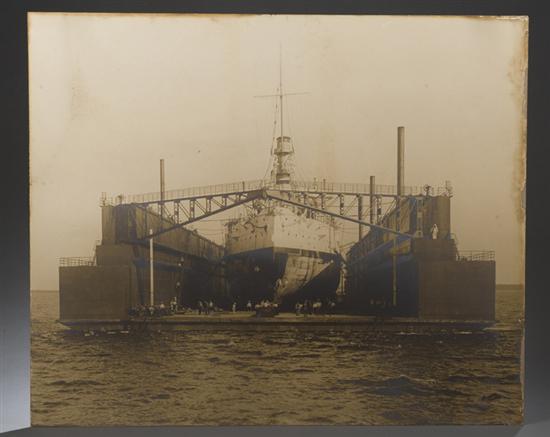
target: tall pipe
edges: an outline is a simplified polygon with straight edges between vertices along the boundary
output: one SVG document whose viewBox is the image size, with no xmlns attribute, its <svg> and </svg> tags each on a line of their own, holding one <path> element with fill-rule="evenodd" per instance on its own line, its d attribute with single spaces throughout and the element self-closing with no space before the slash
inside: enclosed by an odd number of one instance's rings
<svg viewBox="0 0 550 437">
<path fill-rule="evenodd" d="M 398 129 L 398 138 L 397 161 L 397 196 L 404 196 L 404 146 L 405 136 L 404 127 L 400 126 Z"/>
<path fill-rule="evenodd" d="M 374 224 L 375 222 L 375 214 L 376 210 L 375 199 L 375 176 L 370 176 L 370 194 L 369 198 L 370 202 L 370 223 Z"/>
<path fill-rule="evenodd" d="M 153 307 L 154 305 L 154 257 L 153 240 L 152 236 L 149 238 L 149 242 L 150 270 L 150 306 Z M 153 229 L 149 229 L 149 233 L 151 236 L 153 233 Z"/>
<path fill-rule="evenodd" d="M 358 204 L 358 220 L 362 221 L 363 219 L 363 196 L 359 195 L 357 196 Z M 359 229 L 359 234 L 358 236 L 360 241 L 362 239 L 364 231 L 364 226 L 361 224 L 357 225 L 359 226 L 358 231 Z"/>
<path fill-rule="evenodd" d="M 396 211 L 396 230 L 400 232 L 401 217 L 401 213 L 400 209 L 401 205 L 401 199 L 404 194 L 404 143 L 405 137 L 404 127 L 400 126 L 398 130 L 397 167 L 397 188 Z M 392 306 L 397 306 L 398 281 L 397 262 L 397 238 L 393 238 L 392 272 Z"/>
<path fill-rule="evenodd" d="M 165 193 L 165 185 L 164 164 L 164 159 L 160 159 L 160 201 L 159 209 L 161 221 L 161 229 L 163 226 L 163 220 Z"/>
<path fill-rule="evenodd" d="M 392 267 L 392 306 L 397 306 L 397 295 L 398 289 L 397 282 L 398 278 L 397 265 L 397 238 L 394 238 L 393 241 Z"/>
</svg>

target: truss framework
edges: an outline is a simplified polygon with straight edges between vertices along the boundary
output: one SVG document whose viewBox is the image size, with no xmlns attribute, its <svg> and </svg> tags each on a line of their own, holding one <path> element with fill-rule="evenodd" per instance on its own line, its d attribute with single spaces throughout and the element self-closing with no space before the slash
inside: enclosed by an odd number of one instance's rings
<svg viewBox="0 0 550 437">
<path fill-rule="evenodd" d="M 308 210 L 312 214 L 332 218 L 342 219 L 359 225 L 359 239 L 363 234 L 365 227 L 375 228 L 392 234 L 410 237 L 410 235 L 378 225 L 382 212 L 391 209 L 396 201 L 386 204 L 384 209 L 381 200 L 385 197 L 391 197 L 394 201 L 395 195 L 366 195 L 354 193 L 314 192 L 305 192 L 290 190 L 270 190 L 262 187 L 262 189 L 212 195 L 199 195 L 161 201 L 157 200 L 137 203 L 130 203 L 147 211 L 152 207 L 156 206 L 163 215 L 170 218 L 174 225 L 160 230 L 152 234 L 140 236 L 139 240 L 146 240 L 182 227 L 206 218 L 240 206 L 251 207 L 251 203 L 260 200 L 270 200 L 291 205 Z M 369 198 L 369 206 L 364 208 L 364 197 Z M 369 221 L 364 220 L 368 213 Z"/>
</svg>

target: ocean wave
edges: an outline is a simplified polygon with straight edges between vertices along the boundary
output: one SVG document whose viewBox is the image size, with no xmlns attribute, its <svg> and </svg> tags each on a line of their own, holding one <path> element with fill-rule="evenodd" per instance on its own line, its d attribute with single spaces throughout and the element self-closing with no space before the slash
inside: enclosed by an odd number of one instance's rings
<svg viewBox="0 0 550 437">
<path fill-rule="evenodd" d="M 102 386 L 107 384 L 105 383 L 100 381 L 94 380 L 80 379 L 76 379 L 74 380 L 58 380 L 48 383 L 48 385 L 53 386 Z"/>
</svg>

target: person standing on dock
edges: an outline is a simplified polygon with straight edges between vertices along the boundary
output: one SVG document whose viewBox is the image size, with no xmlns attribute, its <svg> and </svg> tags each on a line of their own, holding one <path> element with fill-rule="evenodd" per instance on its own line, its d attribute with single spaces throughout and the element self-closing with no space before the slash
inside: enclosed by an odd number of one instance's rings
<svg viewBox="0 0 550 437">
<path fill-rule="evenodd" d="M 313 312 L 316 315 L 320 314 L 321 304 L 320 300 L 317 300 L 312 304 Z"/>
<path fill-rule="evenodd" d="M 170 309 L 171 313 L 176 313 L 177 309 L 177 300 L 174 296 L 170 302 Z"/>
<path fill-rule="evenodd" d="M 247 311 L 252 311 L 252 304 L 250 300 L 249 299 L 246 305 Z"/>
<path fill-rule="evenodd" d="M 209 314 L 214 311 L 214 305 L 211 299 L 208 304 L 208 314 Z"/>
<path fill-rule="evenodd" d="M 202 315 L 203 309 L 203 305 L 202 301 L 199 300 L 198 303 L 198 314 L 201 315 Z"/>
<path fill-rule="evenodd" d="M 235 313 L 236 311 L 236 306 L 237 306 L 236 302 L 233 302 L 232 307 L 232 312 Z"/>
<path fill-rule="evenodd" d="M 438 228 L 437 224 L 434 224 L 431 229 L 431 235 L 433 240 L 437 239 L 438 235 Z"/>
<path fill-rule="evenodd" d="M 334 301 L 330 300 L 329 301 L 328 306 L 330 315 L 331 314 L 334 314 L 334 312 L 336 304 Z"/>
</svg>

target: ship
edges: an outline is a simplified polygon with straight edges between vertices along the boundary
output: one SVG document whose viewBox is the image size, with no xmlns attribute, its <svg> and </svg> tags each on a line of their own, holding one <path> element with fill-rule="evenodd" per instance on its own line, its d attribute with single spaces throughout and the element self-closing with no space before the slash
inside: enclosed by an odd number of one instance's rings
<svg viewBox="0 0 550 437">
<path fill-rule="evenodd" d="M 272 199 L 259 199 L 254 202 L 244 215 L 226 223 L 225 238 L 226 253 L 225 258 L 227 286 L 229 295 L 239 305 L 267 300 L 287 309 L 299 301 L 334 300 L 340 282 L 342 257 L 338 250 L 337 226 L 333 218 L 315 213 L 307 208 L 282 203 Z M 285 134 L 283 128 L 283 90 L 281 79 L 276 96 L 279 102 L 279 136 L 275 138 L 271 149 L 272 165 L 269 179 L 265 181 L 264 188 L 284 194 L 287 199 L 299 201 L 299 193 L 295 192 L 294 169 L 294 145 L 291 137 Z"/>
</svg>

